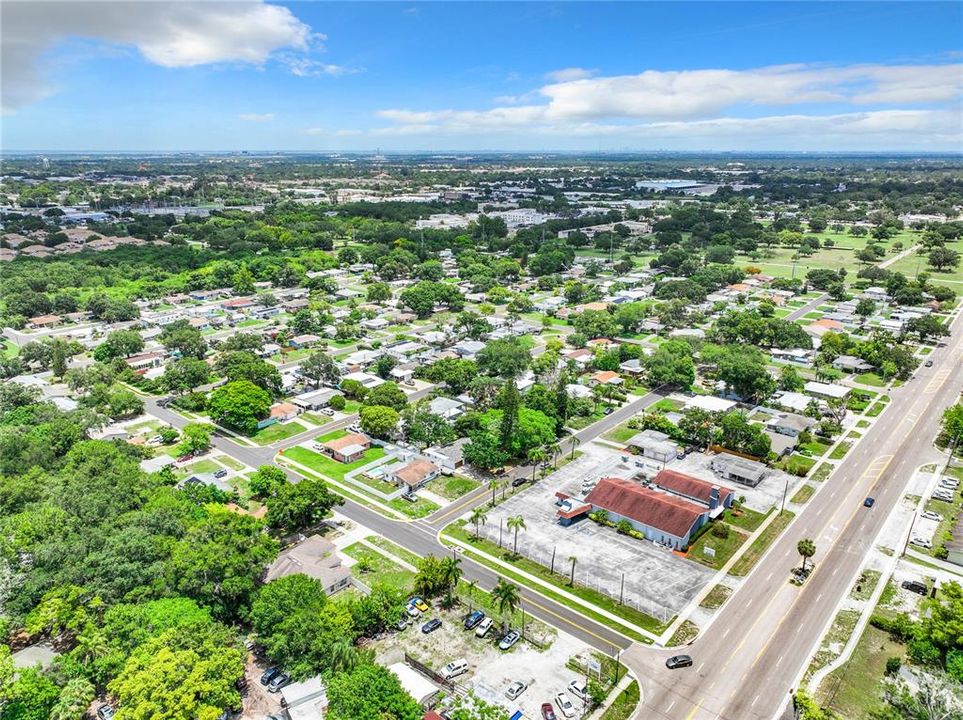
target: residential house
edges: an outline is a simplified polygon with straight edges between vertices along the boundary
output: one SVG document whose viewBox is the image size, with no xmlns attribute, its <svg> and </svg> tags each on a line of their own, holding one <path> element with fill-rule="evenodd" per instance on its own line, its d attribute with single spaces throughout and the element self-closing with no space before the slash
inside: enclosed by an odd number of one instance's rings
<svg viewBox="0 0 963 720">
<path fill-rule="evenodd" d="M 463 452 L 465 446 L 470 442 L 470 438 L 461 438 L 448 445 L 433 447 L 426 449 L 424 455 L 444 471 L 454 471 L 462 466 L 464 462 Z"/>
<path fill-rule="evenodd" d="M 479 352 L 485 347 L 485 343 L 473 340 L 463 340 L 452 346 L 451 350 L 460 357 L 464 359 L 474 360 Z"/>
<path fill-rule="evenodd" d="M 430 412 L 434 414 L 439 415 L 449 421 L 453 420 L 464 413 L 464 404 L 458 400 L 445 397 L 437 397 L 430 401 L 429 408 Z"/>
<path fill-rule="evenodd" d="M 816 422 L 813 418 L 794 413 L 783 413 L 772 418 L 766 425 L 767 429 L 773 432 L 790 437 L 796 438 L 802 433 L 810 429 Z"/>
<path fill-rule="evenodd" d="M 296 349 L 306 348 L 318 343 L 321 339 L 320 337 L 314 334 L 307 333 L 305 334 L 298 335 L 290 339 L 289 346 Z"/>
<path fill-rule="evenodd" d="M 405 487 L 407 492 L 411 493 L 421 488 L 441 473 L 440 468 L 428 460 L 419 458 L 415 458 L 400 468 L 392 472 L 390 476 L 391 481 L 400 486 Z"/>
<path fill-rule="evenodd" d="M 710 464 L 711 469 L 721 477 L 727 480 L 752 487 L 756 487 L 769 473 L 769 468 L 762 463 L 727 453 L 718 453 L 712 460 Z"/>
<path fill-rule="evenodd" d="M 303 412 L 300 407 L 292 403 L 280 402 L 274 404 L 270 409 L 270 417 L 277 422 L 285 422 L 293 419 Z"/>
<path fill-rule="evenodd" d="M 332 398 L 338 394 L 336 390 L 327 388 L 324 388 L 313 391 L 302 393 L 293 397 L 291 402 L 306 411 L 315 411 L 327 406 Z"/>
<path fill-rule="evenodd" d="M 326 454 L 331 456 L 336 461 L 347 464 L 361 459 L 370 446 L 370 440 L 366 435 L 359 433 L 353 433 L 322 443 L 317 446 Z"/>
<path fill-rule="evenodd" d="M 60 316 L 53 314 L 46 314 L 33 317 L 28 320 L 28 328 L 33 329 L 43 329 L 55 327 L 61 324 L 61 320 Z"/>
<path fill-rule="evenodd" d="M 335 545 L 318 535 L 312 535 L 297 545 L 280 553 L 275 561 L 268 567 L 265 579 L 267 582 L 294 574 L 304 574 L 319 581 L 328 595 L 350 586 L 352 575 L 351 570 L 343 565 Z"/>
<path fill-rule="evenodd" d="M 850 388 L 842 385 L 822 383 L 820 382 L 810 381 L 805 383 L 804 389 L 809 394 L 817 397 L 829 399 L 842 399 L 848 396 L 850 392 Z"/>
<path fill-rule="evenodd" d="M 841 371 L 850 373 L 857 372 L 864 372 L 872 369 L 872 365 L 858 357 L 847 355 L 840 355 L 832 362 L 832 366 L 836 369 Z"/>
<path fill-rule="evenodd" d="M 165 357 L 165 353 L 160 351 L 143 353 L 124 358 L 124 362 L 133 370 L 139 374 L 144 374 L 149 368 L 158 368 L 163 364 Z"/>
</svg>

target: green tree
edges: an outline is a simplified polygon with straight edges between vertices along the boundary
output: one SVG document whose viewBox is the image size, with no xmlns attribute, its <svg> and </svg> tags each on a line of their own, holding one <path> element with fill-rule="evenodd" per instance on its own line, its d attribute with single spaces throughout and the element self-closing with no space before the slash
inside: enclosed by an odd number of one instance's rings
<svg viewBox="0 0 963 720">
<path fill-rule="evenodd" d="M 395 382 L 384 382 L 370 389 L 365 396 L 364 401 L 364 405 L 376 405 L 388 407 L 399 413 L 407 407 L 407 397 L 404 392 Z"/>
<path fill-rule="evenodd" d="M 95 690 L 92 684 L 85 678 L 75 678 L 68 681 L 60 691 L 60 695 L 57 702 L 51 710 L 50 720 L 76 720 L 84 717 L 87 709 L 95 697 Z"/>
<path fill-rule="evenodd" d="M 498 430 L 500 447 L 508 453 L 512 447 L 519 429 L 520 398 L 516 384 L 512 379 L 504 384 L 499 396 L 499 403 L 501 414 Z"/>
<path fill-rule="evenodd" d="M 514 339 L 497 339 L 489 342 L 477 355 L 477 363 L 480 370 L 485 373 L 507 379 L 514 379 L 523 373 L 530 363 L 530 352 Z"/>
<path fill-rule="evenodd" d="M 341 372 L 335 360 L 323 351 L 313 353 L 301 363 L 299 371 L 302 377 L 315 387 L 326 383 L 332 386 L 337 386 L 341 379 Z"/>
<path fill-rule="evenodd" d="M 514 516 L 509 516 L 506 521 L 507 528 L 514 533 L 513 550 L 513 555 L 517 556 L 517 549 L 518 533 L 520 529 L 527 529 L 523 515 L 516 515 Z"/>
<path fill-rule="evenodd" d="M 517 608 L 521 600 L 520 591 L 518 586 L 499 578 L 496 584 L 493 588 L 490 594 L 491 598 L 502 617 L 503 627 L 507 629 L 510 618 Z"/>
<path fill-rule="evenodd" d="M 327 684 L 328 708 L 326 717 L 330 720 L 357 720 L 361 718 L 376 718 L 380 720 L 420 720 L 423 714 L 423 710 L 414 699 L 405 692 L 396 676 L 383 666 L 366 663 L 362 663 L 349 672 L 335 674 Z"/>
<path fill-rule="evenodd" d="M 928 256 L 929 265 L 939 272 L 942 272 L 952 268 L 956 268 L 960 262 L 960 253 L 950 248 L 942 247 L 935 247 L 930 252 Z"/>
<path fill-rule="evenodd" d="M 801 567 L 805 572 L 807 560 L 815 555 L 816 549 L 815 543 L 812 539 L 804 538 L 797 543 L 797 552 L 802 558 L 803 563 Z"/>
<path fill-rule="evenodd" d="M 317 525 L 320 521 L 329 516 L 332 508 L 345 502 L 341 497 L 332 493 L 323 481 L 304 479 L 297 483 L 284 483 L 277 488 L 274 495 L 267 499 L 267 513 L 265 519 L 268 525 L 275 529 L 287 532 L 292 532 Z"/>
<path fill-rule="evenodd" d="M 661 344 L 654 353 L 646 358 L 644 362 L 650 384 L 655 387 L 663 385 L 677 385 L 685 390 L 689 389 L 695 380 L 695 365 L 693 361 L 691 347 L 683 341 L 670 340 Z"/>
<path fill-rule="evenodd" d="M 397 411 L 390 407 L 379 405 L 366 405 L 360 409 L 360 426 L 365 433 L 380 439 L 387 439 L 394 433 L 400 421 L 401 417 Z"/>
<path fill-rule="evenodd" d="M 222 385 L 211 393 L 208 404 L 210 416 L 215 422 L 247 434 L 254 434 L 259 420 L 267 416 L 271 405 L 271 396 L 262 388 L 247 380 L 239 380 Z"/>
<path fill-rule="evenodd" d="M 368 284 L 366 292 L 366 298 L 368 302 L 377 303 L 384 303 L 391 299 L 392 293 L 390 286 L 387 283 L 379 282 Z"/>
<path fill-rule="evenodd" d="M 798 392 L 803 390 L 805 383 L 803 379 L 795 368 L 789 366 L 785 366 L 780 369 L 779 382 L 779 388 L 785 391 L 789 391 Z"/>
<path fill-rule="evenodd" d="M 4 701 L 0 706 L 0 716 L 5 720 L 48 720 L 59 698 L 59 691 L 56 685 L 45 675 L 36 668 L 27 668 L 19 671 L 17 678 L 5 693 L 6 697 L 0 699 Z"/>
<path fill-rule="evenodd" d="M 211 432 L 213 428 L 210 425 L 202 423 L 188 423 L 182 430 L 182 440 L 178 447 L 178 453 L 181 455 L 201 453 L 207 450 L 211 447 Z"/>
<path fill-rule="evenodd" d="M 407 413 L 405 418 L 404 431 L 408 440 L 423 447 L 448 444 L 456 440 L 456 435 L 450 424 L 442 416 L 423 410 Z"/>
<path fill-rule="evenodd" d="M 463 449 L 464 459 L 470 464 L 484 470 L 491 470 L 503 466 L 508 460 L 508 454 L 503 451 L 497 438 L 487 432 L 476 432 L 470 435 L 470 442 L 465 445 Z"/>
<path fill-rule="evenodd" d="M 261 465 L 256 472 L 251 475 L 248 486 L 252 494 L 262 499 L 275 496 L 283 485 L 287 484 L 287 478 L 283 470 L 278 467 L 271 465 Z"/>
<path fill-rule="evenodd" d="M 233 275 L 231 279 L 233 290 L 236 295 L 249 295 L 255 292 L 254 276 L 246 265 L 241 265 Z"/>
<path fill-rule="evenodd" d="M 180 394 L 192 391 L 208 382 L 210 375 L 210 368 L 206 361 L 195 358 L 189 357 L 174 361 L 168 365 L 162 378 L 162 383 L 168 392 Z"/>
<path fill-rule="evenodd" d="M 473 509 L 469 518 L 475 529 L 475 533 L 476 539 L 479 535 L 479 526 L 486 523 L 487 519 L 487 514 L 483 506 L 478 506 Z"/>
<path fill-rule="evenodd" d="M 182 357 L 192 357 L 203 359 L 207 349 L 207 344 L 201 332 L 192 326 L 185 320 L 178 320 L 166 326 L 158 339 L 168 350 Z"/>
</svg>

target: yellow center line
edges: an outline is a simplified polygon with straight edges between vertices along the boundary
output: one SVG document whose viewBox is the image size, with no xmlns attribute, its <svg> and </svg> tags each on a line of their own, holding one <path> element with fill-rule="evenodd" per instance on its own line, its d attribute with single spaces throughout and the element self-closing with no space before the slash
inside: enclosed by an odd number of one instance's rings
<svg viewBox="0 0 963 720">
<path fill-rule="evenodd" d="M 699 702 L 695 704 L 693 708 L 687 716 L 685 720 L 691 720 L 699 709 L 700 709 L 703 702 L 705 698 L 701 698 Z"/>
</svg>

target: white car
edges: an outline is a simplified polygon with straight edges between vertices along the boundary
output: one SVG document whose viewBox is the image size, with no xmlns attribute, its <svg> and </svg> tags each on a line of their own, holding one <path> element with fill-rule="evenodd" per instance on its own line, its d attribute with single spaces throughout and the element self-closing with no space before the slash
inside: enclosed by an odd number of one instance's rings
<svg viewBox="0 0 963 720">
<path fill-rule="evenodd" d="M 448 663 L 443 669 L 442 673 L 446 680 L 450 680 L 463 674 L 468 672 L 469 668 L 467 661 L 463 659 L 459 659 Z"/>
<path fill-rule="evenodd" d="M 921 517 L 925 519 L 937 521 L 941 521 L 943 519 L 941 515 L 933 511 L 925 511 L 921 513 Z"/>
<path fill-rule="evenodd" d="M 565 692 L 559 692 L 555 697 L 555 702 L 563 716 L 570 719 L 576 715 L 576 709 L 569 697 Z"/>
<path fill-rule="evenodd" d="M 954 498 L 952 494 L 948 492 L 937 490 L 932 494 L 932 498 L 946 502 L 953 502 Z"/>
<path fill-rule="evenodd" d="M 587 684 L 585 680 L 581 678 L 578 678 L 571 681 L 566 689 L 580 700 L 585 701 L 587 698 Z"/>
<path fill-rule="evenodd" d="M 485 637 L 485 636 L 491 628 L 493 624 L 493 619 L 490 617 L 485 617 L 479 624 L 475 629 L 476 637 L 481 638 Z"/>
<path fill-rule="evenodd" d="M 932 545 L 930 541 L 920 537 L 915 537 L 910 540 L 911 544 L 927 549 L 931 549 Z"/>
<path fill-rule="evenodd" d="M 527 684 L 522 681 L 513 681 L 508 688 L 505 694 L 508 699 L 513 700 L 517 699 L 527 688 Z"/>
</svg>

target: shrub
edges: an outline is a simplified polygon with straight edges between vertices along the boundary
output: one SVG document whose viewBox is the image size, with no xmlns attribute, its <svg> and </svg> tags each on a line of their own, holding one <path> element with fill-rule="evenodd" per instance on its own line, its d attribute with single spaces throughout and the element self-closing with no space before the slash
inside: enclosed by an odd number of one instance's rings
<svg viewBox="0 0 963 720">
<path fill-rule="evenodd" d="M 725 539 L 729 537 L 729 527 L 723 523 L 715 523 L 712 528 L 711 532 L 713 536 L 721 539 Z"/>
<path fill-rule="evenodd" d="M 346 398 L 342 395 L 335 395 L 330 399 L 328 404 L 331 409 L 339 411 L 344 409 L 346 405 Z"/>
<path fill-rule="evenodd" d="M 901 667 L 902 663 L 901 658 L 893 656 L 895 657 L 889 657 L 886 661 L 886 674 L 891 676 L 896 675 Z"/>
</svg>

